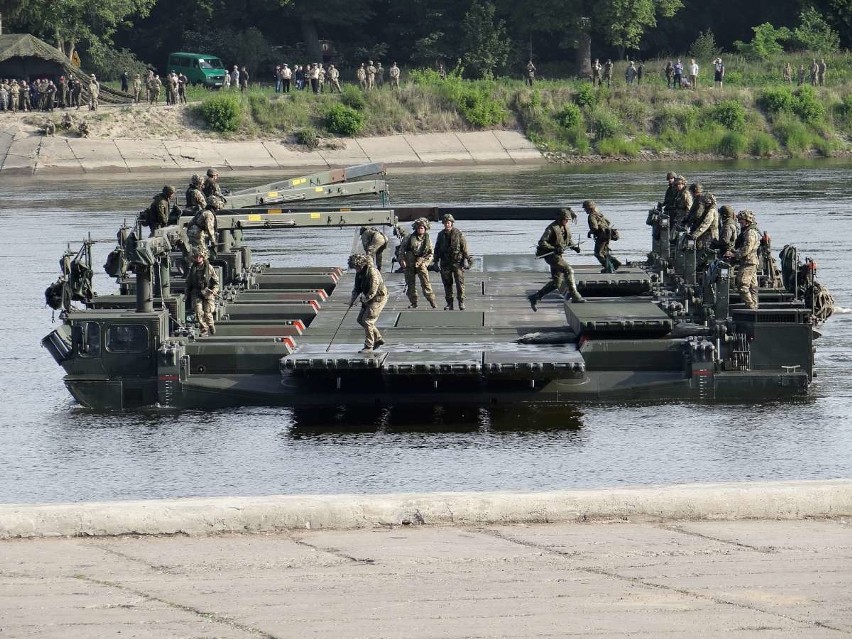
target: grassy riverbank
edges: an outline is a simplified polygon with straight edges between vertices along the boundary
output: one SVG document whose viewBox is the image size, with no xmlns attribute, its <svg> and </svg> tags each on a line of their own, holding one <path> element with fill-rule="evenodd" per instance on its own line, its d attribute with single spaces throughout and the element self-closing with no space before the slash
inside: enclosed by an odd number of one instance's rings
<svg viewBox="0 0 852 639">
<path fill-rule="evenodd" d="M 341 95 L 295 91 L 288 95 L 275 94 L 270 87 L 256 87 L 244 94 L 235 91 L 212 93 L 197 88 L 190 91 L 190 100 L 197 99 L 196 115 L 226 139 L 278 137 L 311 147 L 326 138 L 502 128 L 520 129 L 550 158 L 570 160 L 591 156 L 634 158 L 675 154 L 732 157 L 774 157 L 848 154 L 852 149 L 852 54 L 835 54 L 830 60 L 826 87 L 796 86 L 795 71 L 801 63 L 808 67 L 812 57 L 803 54 L 760 63 L 728 58 L 724 88 L 713 87 L 711 64 L 704 63 L 696 90 L 668 89 L 661 72 L 666 60 L 646 61 L 643 84 L 629 87 L 624 81 L 625 62 L 616 63 L 612 87 L 593 88 L 588 81 L 541 79 L 531 88 L 519 80 L 469 81 L 451 76 L 443 81 L 434 72 L 414 71 L 404 77 L 402 89 L 392 91 L 387 84 L 380 90 L 365 92 L 348 83 Z M 781 66 L 788 60 L 794 67 L 794 82 L 788 85 L 781 81 Z"/>
</svg>

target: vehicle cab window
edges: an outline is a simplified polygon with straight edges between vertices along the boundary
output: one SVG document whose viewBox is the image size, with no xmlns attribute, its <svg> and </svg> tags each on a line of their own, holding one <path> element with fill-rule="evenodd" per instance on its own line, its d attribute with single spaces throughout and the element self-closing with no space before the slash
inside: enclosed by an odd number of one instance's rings
<svg viewBox="0 0 852 639">
<path fill-rule="evenodd" d="M 99 357 L 101 353 L 101 332 L 100 325 L 96 322 L 83 322 L 75 326 L 74 335 L 74 341 L 78 354 L 82 357 Z"/>
<path fill-rule="evenodd" d="M 106 334 L 106 348 L 109 353 L 141 353 L 147 351 L 148 347 L 148 331 L 146 326 L 142 325 L 115 325 L 108 327 Z"/>
</svg>

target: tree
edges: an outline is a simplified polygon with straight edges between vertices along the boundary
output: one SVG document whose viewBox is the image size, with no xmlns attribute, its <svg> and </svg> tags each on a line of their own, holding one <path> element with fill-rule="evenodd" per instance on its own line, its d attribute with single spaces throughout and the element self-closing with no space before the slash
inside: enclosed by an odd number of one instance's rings
<svg viewBox="0 0 852 639">
<path fill-rule="evenodd" d="M 734 43 L 735 47 L 742 53 L 747 56 L 760 59 L 767 59 L 784 52 L 784 46 L 779 42 L 788 40 L 792 37 L 792 33 L 788 28 L 784 27 L 775 28 L 773 25 L 767 22 L 753 27 L 754 36 L 751 42 L 747 43 L 740 41 Z"/>
<path fill-rule="evenodd" d="M 800 24 L 793 31 L 793 37 L 800 46 L 810 51 L 824 54 L 835 53 L 839 47 L 839 34 L 827 22 L 825 18 L 819 11 L 812 7 L 808 7 L 800 13 Z"/>
<path fill-rule="evenodd" d="M 509 44 L 504 21 L 495 19 L 495 6 L 489 2 L 481 2 L 475 0 L 463 20 L 463 28 L 465 36 L 466 49 L 463 55 L 463 60 L 466 67 L 471 69 L 476 77 L 485 78 L 493 77 L 494 70 L 505 65 L 508 56 Z"/>
<path fill-rule="evenodd" d="M 824 14 L 831 25 L 837 28 L 841 43 L 847 47 L 852 46 L 852 0 L 812 0 L 810 4 L 812 4 Z"/>
<path fill-rule="evenodd" d="M 310 60 L 322 61 L 322 52 L 320 42 L 322 28 L 331 26 L 346 27 L 351 31 L 356 31 L 350 27 L 363 25 L 371 20 L 373 16 L 370 0 L 324 0 L 320 2 L 313 0 L 281 0 L 282 5 L 286 5 L 285 12 L 286 17 L 299 22 L 305 47 Z"/>
<path fill-rule="evenodd" d="M 131 17 L 144 17 L 148 15 L 157 0 L 24 0 L 10 3 L 14 8 L 13 18 L 14 23 L 45 39 L 53 40 L 58 48 L 71 59 L 79 43 L 85 42 L 95 45 L 108 45 L 112 43 L 112 38 L 118 28 L 129 23 Z"/>
</svg>

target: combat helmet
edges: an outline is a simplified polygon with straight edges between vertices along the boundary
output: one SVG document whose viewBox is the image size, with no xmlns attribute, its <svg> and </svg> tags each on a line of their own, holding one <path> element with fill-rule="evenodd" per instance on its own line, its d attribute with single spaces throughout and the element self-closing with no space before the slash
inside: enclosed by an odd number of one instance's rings
<svg viewBox="0 0 852 639">
<path fill-rule="evenodd" d="M 190 184 L 193 186 L 197 186 L 201 185 L 203 181 L 200 175 L 198 174 L 193 174 L 191 177 Z"/>
<path fill-rule="evenodd" d="M 191 257 L 194 259 L 197 257 L 201 257 L 207 259 L 209 254 L 206 246 L 200 245 L 193 248 Z"/>
<path fill-rule="evenodd" d="M 215 194 L 212 194 L 206 198 L 207 203 L 206 208 L 213 211 L 217 211 L 223 208 L 225 203 L 223 199 L 219 196 Z"/>
<path fill-rule="evenodd" d="M 423 217 L 419 217 L 412 223 L 412 227 L 415 231 L 418 227 L 422 227 L 428 230 L 429 228 L 429 224 L 427 219 Z"/>
<path fill-rule="evenodd" d="M 682 175 L 678 175 L 676 178 L 675 182 L 676 184 L 680 183 L 681 184 L 686 185 L 686 177 Z"/>
<path fill-rule="evenodd" d="M 566 220 L 570 220 L 572 221 L 576 220 L 576 215 L 570 207 L 564 207 L 559 210 L 556 215 L 556 221 L 561 222 Z"/>
<path fill-rule="evenodd" d="M 353 254 L 349 256 L 347 264 L 348 264 L 348 268 L 358 270 L 362 268 L 368 264 L 369 260 L 367 256 L 362 254 Z"/>
<path fill-rule="evenodd" d="M 170 197 L 176 193 L 174 192 L 176 192 L 174 187 L 169 185 L 165 185 L 162 190 L 162 194 L 166 196 Z"/>
<path fill-rule="evenodd" d="M 733 208 L 727 205 L 724 205 L 718 209 L 720 214 L 723 218 L 732 218 L 735 216 L 735 212 Z"/>
<path fill-rule="evenodd" d="M 597 210 L 597 206 L 594 200 L 585 200 L 582 204 L 583 209 L 587 211 L 595 211 Z"/>
<path fill-rule="evenodd" d="M 692 184 L 691 184 L 689 188 L 690 192 L 696 195 L 703 193 L 703 186 L 701 183 L 697 182 Z"/>
<path fill-rule="evenodd" d="M 442 222 L 447 222 L 447 221 L 455 223 L 455 220 L 452 214 L 448 213 L 447 213 L 442 216 Z"/>
<path fill-rule="evenodd" d="M 359 229 L 359 235 L 361 235 L 365 233 L 368 229 L 369 228 L 365 226 L 361 226 Z"/>
<path fill-rule="evenodd" d="M 667 180 L 671 179 L 675 179 L 677 178 L 677 174 L 673 172 L 669 171 L 666 176 L 666 177 Z"/>
<path fill-rule="evenodd" d="M 744 221 L 747 225 L 751 225 L 755 224 L 755 215 L 753 211 L 749 210 L 742 210 L 737 213 L 737 220 Z"/>
<path fill-rule="evenodd" d="M 213 168 L 209 168 L 205 174 L 209 177 L 215 177 L 219 175 L 219 173 L 217 169 Z"/>
</svg>

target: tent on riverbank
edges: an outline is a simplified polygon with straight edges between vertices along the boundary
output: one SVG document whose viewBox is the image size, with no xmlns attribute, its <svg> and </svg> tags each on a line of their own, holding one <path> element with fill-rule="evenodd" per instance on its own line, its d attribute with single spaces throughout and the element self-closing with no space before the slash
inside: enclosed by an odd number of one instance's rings
<svg viewBox="0 0 852 639">
<path fill-rule="evenodd" d="M 0 78 L 24 79 L 30 82 L 39 78 L 47 78 L 57 80 L 60 76 L 75 77 L 82 82 L 84 89 L 88 86 L 89 76 L 81 69 L 77 67 L 58 49 L 29 34 L 0 34 Z M 100 100 L 109 103 L 126 103 L 133 99 L 128 95 L 101 85 Z"/>
</svg>

